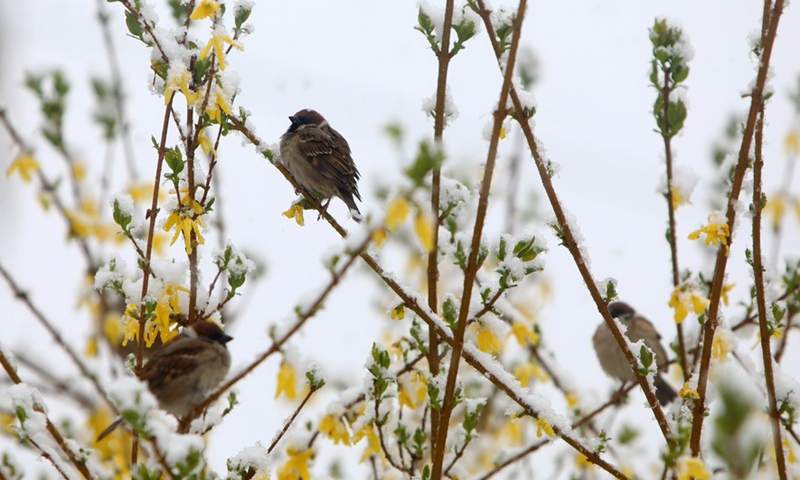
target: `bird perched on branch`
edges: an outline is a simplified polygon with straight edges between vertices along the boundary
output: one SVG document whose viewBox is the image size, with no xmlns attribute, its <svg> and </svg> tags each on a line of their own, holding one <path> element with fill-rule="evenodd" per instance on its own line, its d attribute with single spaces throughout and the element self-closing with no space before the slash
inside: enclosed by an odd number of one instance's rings
<svg viewBox="0 0 800 480">
<path fill-rule="evenodd" d="M 160 408 L 180 418 L 188 414 L 195 407 L 203 402 L 222 381 L 228 373 L 232 359 L 226 345 L 233 338 L 223 332 L 220 326 L 210 321 L 198 321 L 183 329 L 179 335 L 161 346 L 149 356 L 148 361 L 137 374 L 138 378 L 146 383 L 158 401 Z M 122 421 L 121 416 L 97 437 L 99 441 L 112 432 Z"/>
<path fill-rule="evenodd" d="M 672 401 L 677 395 L 674 389 L 663 379 L 662 374 L 666 371 L 668 360 L 666 353 L 660 342 L 660 336 L 650 321 L 637 314 L 633 308 L 624 302 L 613 302 L 608 305 L 609 313 L 627 327 L 625 334 L 632 343 L 643 339 L 645 345 L 655 354 L 656 358 L 657 373 L 655 378 L 656 396 L 661 405 L 665 405 Z M 593 343 L 600 365 L 607 374 L 623 382 L 636 382 L 636 373 L 632 370 L 619 345 L 607 324 L 602 322 L 593 336 Z"/>
<path fill-rule="evenodd" d="M 321 200 L 327 200 L 322 209 L 327 208 L 331 198 L 337 197 L 344 201 L 356 221 L 360 221 L 361 215 L 354 199 L 362 200 L 357 185 L 360 174 L 353 161 L 348 143 L 342 135 L 330 126 L 323 116 L 314 110 L 304 109 L 289 117 L 291 124 L 280 140 L 280 151 L 282 162 L 295 180 L 297 184 Z"/>
</svg>

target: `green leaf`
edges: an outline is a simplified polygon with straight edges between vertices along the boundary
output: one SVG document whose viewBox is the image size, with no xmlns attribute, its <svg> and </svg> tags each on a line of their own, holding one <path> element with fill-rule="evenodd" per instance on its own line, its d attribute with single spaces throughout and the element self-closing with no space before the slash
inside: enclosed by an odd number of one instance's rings
<svg viewBox="0 0 800 480">
<path fill-rule="evenodd" d="M 143 29 L 136 16 L 127 10 L 125 13 L 126 25 L 130 34 L 139 40 L 144 41 L 142 37 L 143 33 Z"/>
<path fill-rule="evenodd" d="M 252 12 L 252 8 L 240 8 L 235 11 L 234 17 L 235 27 L 236 30 L 241 30 L 243 25 L 249 18 Z"/>
<path fill-rule="evenodd" d="M 640 346 L 640 360 L 645 370 L 649 370 L 653 363 L 653 354 L 651 350 L 644 345 Z"/>
<path fill-rule="evenodd" d="M 115 222 L 120 226 L 123 231 L 127 234 L 129 234 L 128 227 L 133 217 L 128 213 L 122 210 L 117 199 L 115 199 L 113 203 L 113 217 Z"/>
<path fill-rule="evenodd" d="M 190 13 L 186 4 L 180 0 L 169 0 L 168 4 L 173 18 L 177 24 L 183 24 Z"/>
<path fill-rule="evenodd" d="M 429 141 L 425 140 L 420 143 L 417 156 L 414 162 L 405 172 L 409 179 L 413 181 L 416 186 L 422 186 L 428 173 L 434 169 L 441 166 L 444 160 L 444 154 L 442 150 L 433 146 Z"/>
<path fill-rule="evenodd" d="M 183 171 L 185 163 L 182 158 L 182 154 L 179 148 L 176 145 L 175 147 L 166 149 L 165 156 L 165 160 L 167 164 L 170 168 L 174 175 L 176 175 Z"/>
</svg>

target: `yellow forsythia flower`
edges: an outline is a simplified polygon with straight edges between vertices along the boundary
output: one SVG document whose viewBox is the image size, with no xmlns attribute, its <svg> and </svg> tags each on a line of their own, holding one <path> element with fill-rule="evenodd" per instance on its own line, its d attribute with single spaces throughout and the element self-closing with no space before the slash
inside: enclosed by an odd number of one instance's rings
<svg viewBox="0 0 800 480">
<path fill-rule="evenodd" d="M 789 443 L 789 439 L 784 437 L 783 444 L 784 448 L 788 451 L 787 460 L 790 464 L 794 464 L 797 460 L 790 442 Z"/>
<path fill-rule="evenodd" d="M 84 163 L 79 161 L 73 162 L 72 169 L 73 175 L 76 181 L 80 182 L 84 180 L 86 175 L 86 167 Z"/>
<path fill-rule="evenodd" d="M 548 437 L 552 438 L 555 434 L 554 430 L 548 421 L 540 417 L 541 418 L 537 418 L 537 437 L 540 438 L 542 437 L 543 430 Z"/>
<path fill-rule="evenodd" d="M 396 320 L 403 320 L 405 315 L 404 310 L 404 305 L 400 305 L 396 306 L 391 312 L 391 319 Z"/>
<path fill-rule="evenodd" d="M 379 439 L 371 422 L 366 424 L 356 433 L 354 441 L 357 442 L 363 438 L 367 438 L 367 447 L 363 453 L 359 463 L 362 463 L 374 455 L 377 456 L 383 460 L 382 452 Z"/>
<path fill-rule="evenodd" d="M 547 382 L 550 378 L 540 367 L 532 363 L 529 362 L 521 364 L 515 368 L 514 375 L 520 383 L 521 385 L 526 386 L 529 384 L 531 378 L 533 377 L 537 378 L 541 382 Z"/>
<path fill-rule="evenodd" d="M 482 351 L 496 356 L 499 353 L 501 346 L 498 336 L 489 328 L 482 324 L 480 324 L 478 328 L 477 341 L 478 348 Z"/>
<path fill-rule="evenodd" d="M 283 215 L 291 220 L 293 218 L 300 227 L 304 226 L 304 210 L 300 204 L 293 204 L 287 211 L 283 212 Z"/>
<path fill-rule="evenodd" d="M 207 155 L 211 154 L 213 151 L 213 156 L 216 157 L 216 152 L 211 141 L 205 133 L 205 128 L 200 131 L 198 138 L 198 142 L 204 153 Z"/>
<path fill-rule="evenodd" d="M 681 398 L 692 399 L 699 399 L 699 393 L 694 389 L 689 386 L 689 382 L 687 380 L 684 385 L 680 390 L 679 395 Z"/>
<path fill-rule="evenodd" d="M 314 454 L 313 450 L 298 451 L 294 449 L 288 449 L 286 453 L 289 458 L 279 470 L 277 476 L 279 480 L 297 480 L 299 476 L 303 480 L 309 480 L 311 477 L 308 465 Z"/>
<path fill-rule="evenodd" d="M 710 478 L 710 474 L 706 469 L 701 459 L 694 457 L 686 457 L 679 464 L 679 480 L 687 480 L 691 479 L 700 480 L 707 480 Z"/>
<path fill-rule="evenodd" d="M 93 357 L 97 355 L 98 347 L 97 337 L 92 336 L 87 343 L 86 348 L 84 353 L 88 357 Z"/>
<path fill-rule="evenodd" d="M 680 189 L 674 187 L 671 189 L 672 195 L 672 206 L 673 210 L 677 210 L 681 206 L 685 204 L 690 203 L 682 194 Z"/>
<path fill-rule="evenodd" d="M 529 327 L 521 322 L 513 322 L 511 329 L 512 334 L 514 335 L 520 346 L 525 347 L 529 343 L 534 346 L 539 343 L 540 336 Z"/>
<path fill-rule="evenodd" d="M 383 228 L 379 228 L 374 230 L 372 234 L 372 240 L 376 248 L 380 248 L 386 240 L 388 236 L 387 230 Z"/>
<path fill-rule="evenodd" d="M 240 50 L 243 50 L 242 44 L 232 39 L 227 33 L 224 27 L 219 26 L 215 28 L 212 37 L 200 53 L 200 58 L 205 59 L 213 48 L 220 70 L 225 70 L 226 67 L 224 46 L 226 43 Z"/>
<path fill-rule="evenodd" d="M 579 469 L 590 469 L 594 467 L 594 464 L 590 462 L 586 456 L 580 453 L 576 456 L 576 467 Z"/>
<path fill-rule="evenodd" d="M 423 214 L 418 213 L 415 220 L 414 226 L 416 234 L 425 252 L 429 252 L 433 250 L 434 246 L 434 232 L 432 224 L 427 220 Z"/>
<path fill-rule="evenodd" d="M 566 395 L 566 399 L 568 407 L 568 408 L 573 409 L 577 407 L 579 402 L 578 396 L 571 392 Z"/>
<path fill-rule="evenodd" d="M 693 286 L 684 284 L 675 288 L 671 295 L 668 305 L 675 310 L 674 319 L 676 323 L 681 323 L 687 316 L 690 311 L 698 315 L 702 314 L 710 304 L 710 300 L 698 293 Z"/>
<path fill-rule="evenodd" d="M 712 245 L 716 246 L 721 244 L 727 246 L 730 234 L 729 227 L 724 217 L 718 212 L 708 216 L 708 224 L 693 232 L 688 235 L 689 240 L 697 240 L 701 234 L 705 234 L 704 244 L 708 246 Z"/>
<path fill-rule="evenodd" d="M 203 225 L 200 215 L 204 214 L 202 206 L 188 195 L 185 195 L 181 200 L 182 207 L 170 214 L 163 226 L 163 230 L 169 232 L 174 228 L 175 231 L 171 241 L 170 245 L 174 244 L 180 234 L 182 234 L 185 242 L 185 250 L 187 254 L 191 254 L 193 250 L 191 240 L 191 233 L 194 232 L 198 245 L 204 245 L 204 240 L 199 227 Z M 194 213 L 194 218 L 189 214 Z"/>
<path fill-rule="evenodd" d="M 728 340 L 721 334 L 716 334 L 714 338 L 712 345 L 712 352 L 713 358 L 720 360 L 726 360 L 727 356 L 731 349 Z"/>
<path fill-rule="evenodd" d="M 521 422 L 517 419 L 514 419 L 506 422 L 502 428 L 500 434 L 504 437 L 508 438 L 512 445 L 521 445 L 523 440 L 523 434 Z"/>
<path fill-rule="evenodd" d="M 410 212 L 410 207 L 408 201 L 402 196 L 394 199 L 390 204 L 387 209 L 386 224 L 389 230 L 393 230 L 403 223 L 404 223 Z"/>
<path fill-rule="evenodd" d="M 32 181 L 33 173 L 39 170 L 40 168 L 38 163 L 32 155 L 25 153 L 23 153 L 16 158 L 9 166 L 6 171 L 7 178 L 16 172 L 24 182 L 29 183 Z"/>
<path fill-rule="evenodd" d="M 350 436 L 346 427 L 340 418 L 336 418 L 330 414 L 326 414 L 319 423 L 318 430 L 329 438 L 334 441 L 334 444 L 344 443 L 346 445 L 351 445 Z"/>
<path fill-rule="evenodd" d="M 197 5 L 192 13 L 191 12 L 190 19 L 193 20 L 199 20 L 204 19 L 210 17 L 215 17 L 220 11 L 220 5 L 218 1 L 212 0 L 201 0 Z"/>
<path fill-rule="evenodd" d="M 295 400 L 297 397 L 297 374 L 293 367 L 288 362 L 283 361 L 280 366 L 277 377 L 277 387 L 275 397 L 277 399 L 283 393 L 288 400 Z"/>
</svg>

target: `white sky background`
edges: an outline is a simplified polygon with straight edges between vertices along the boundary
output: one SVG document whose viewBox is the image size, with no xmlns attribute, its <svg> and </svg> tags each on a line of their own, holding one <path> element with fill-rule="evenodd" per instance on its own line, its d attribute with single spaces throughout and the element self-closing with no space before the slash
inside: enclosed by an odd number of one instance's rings
<svg viewBox="0 0 800 480">
<path fill-rule="evenodd" d="M 677 211 L 681 267 L 710 268 L 710 257 L 685 237 L 711 214 L 707 199 L 712 177 L 710 152 L 731 113 L 746 112 L 749 101 L 740 97 L 756 74 L 746 37 L 760 26 L 760 1 L 531 2 L 523 32 L 523 44 L 536 50 L 542 69 L 535 91 L 539 104 L 535 131 L 561 170 L 554 182 L 562 202 L 575 216 L 587 243 L 595 279 L 617 278 L 621 296 L 656 323 L 668 343 L 676 335 L 667 301 L 671 290 L 669 248 L 664 236 L 667 220 L 665 201 L 656 191 L 663 171 L 663 147 L 650 112 L 656 95 L 647 80 L 652 49 L 646 33 L 657 15 L 680 20 L 695 50 L 688 82 L 689 111 L 683 134 L 673 141 L 677 165 L 689 166 L 702 177 L 692 204 Z M 318 110 L 348 139 L 362 176 L 363 212 L 380 212 L 373 188 L 399 174 L 397 154 L 381 129 L 391 120 L 402 124 L 413 143 L 432 134 L 432 123 L 421 110 L 421 102 L 435 93 L 436 61 L 423 36 L 416 30 L 417 2 L 369 0 L 338 2 L 310 1 L 258 2 L 250 19 L 256 31 L 243 39 L 245 51 L 230 54 L 228 70 L 240 73 L 242 91 L 235 103 L 249 108 L 258 135 L 271 144 L 288 128 L 287 115 L 306 107 Z M 234 369 L 267 347 L 266 326 L 289 317 L 295 305 L 328 281 L 320 259 L 343 245 L 332 229 L 309 213 L 303 229 L 281 216 L 295 196 L 278 172 L 238 138 L 223 139 L 218 170 L 222 184 L 219 207 L 227 220 L 227 234 L 237 246 L 267 262 L 268 277 L 244 292 L 248 310 L 232 330 Z M 66 134 L 76 152 L 90 164 L 90 175 L 97 175 L 104 151 L 90 117 L 89 74 L 106 75 L 109 70 L 96 17 L 96 3 L 35 0 L 0 6 L 4 68 L 0 77 L 0 100 L 25 138 L 35 138 L 39 115 L 34 98 L 23 87 L 24 71 L 64 68 L 73 86 Z M 42 214 L 31 186 L 3 177 L 0 182 L 0 261 L 31 294 L 31 298 L 82 351 L 88 316 L 74 307 L 84 264 L 74 243 L 64 248 L 64 223 L 55 213 Z M 600 319 L 567 251 L 548 233 L 545 275 L 553 284 L 553 298 L 539 313 L 547 344 L 584 394 L 598 400 L 615 384 L 600 371 L 590 341 Z M 364 376 L 363 364 L 384 320 L 377 315 L 372 274 L 361 268 L 332 296 L 326 307 L 292 343 L 303 357 L 316 360 L 334 377 L 357 385 Z M 473 167 L 485 161 L 484 125 L 490 121 L 501 79 L 484 29 L 451 63 L 449 84 L 460 115 L 445 132 L 449 165 Z M 277 357 L 240 383 L 241 404 L 215 433 L 210 454 L 216 471 L 224 471 L 224 459 L 259 440 L 267 446 L 291 407 L 273 400 Z M 149 179 L 155 159 L 149 138 L 160 133 L 164 101 L 147 90 L 149 50 L 125 35 L 122 6 L 104 3 L 115 23 L 115 41 L 122 61 L 139 173 Z M 776 99 L 768 105 L 765 192 L 772 193 L 781 181 L 785 159 L 783 140 L 794 114 L 785 96 L 799 74 L 800 13 L 791 7 L 784 13 L 772 61 Z M 55 370 L 74 376 L 73 368 L 3 284 L 0 288 L 0 342 L 51 359 Z M 729 268 L 735 299 L 746 297 L 750 278 L 741 252 L 750 239 L 749 222 L 737 231 Z M 522 189 L 536 191 L 544 218 L 551 215 L 530 159 L 522 170 Z M 796 256 L 800 250 L 796 217 L 789 215 L 783 248 Z M 52 150 L 42 146 L 37 154 L 45 169 L 63 168 Z M 0 134 L 0 165 L 3 171 L 14 156 L 5 133 Z M 503 166 L 513 142 L 504 141 L 496 184 L 502 187 L 507 180 Z M 783 366 L 796 378 L 799 372 L 797 348 L 787 354 Z M 495 209 L 488 229 L 497 232 L 503 222 L 502 211 Z M 349 226 L 342 203 L 334 200 L 331 211 Z M 650 415 L 636 410 L 643 399 L 637 392 L 628 415 Z M 733 306 L 722 311 L 727 318 L 739 319 L 742 309 Z M 192 33 L 205 42 L 208 32 L 199 28 Z M 540 222 L 518 228 L 548 229 Z M 753 345 L 749 339 L 739 346 L 746 351 Z"/>
</svg>

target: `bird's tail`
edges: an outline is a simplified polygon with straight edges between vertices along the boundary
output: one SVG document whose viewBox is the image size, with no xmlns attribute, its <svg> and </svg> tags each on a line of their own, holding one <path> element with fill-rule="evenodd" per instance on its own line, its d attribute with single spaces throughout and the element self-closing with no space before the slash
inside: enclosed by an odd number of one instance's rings
<svg viewBox="0 0 800 480">
<path fill-rule="evenodd" d="M 355 202 L 353 195 L 344 195 L 342 198 L 344 202 L 350 211 L 350 215 L 355 221 L 360 223 L 362 219 L 361 213 L 358 207 Z"/>
<path fill-rule="evenodd" d="M 676 391 L 663 379 L 661 375 L 657 375 L 655 379 L 656 395 L 659 402 L 662 406 L 671 403 L 677 396 Z"/>
</svg>

